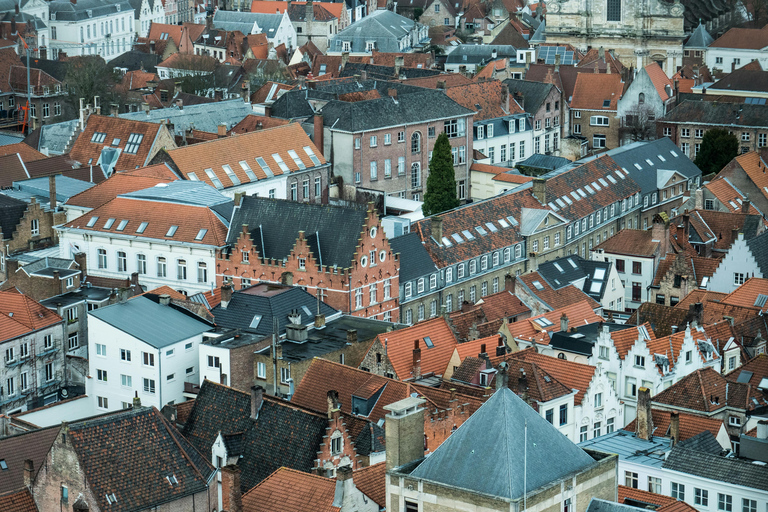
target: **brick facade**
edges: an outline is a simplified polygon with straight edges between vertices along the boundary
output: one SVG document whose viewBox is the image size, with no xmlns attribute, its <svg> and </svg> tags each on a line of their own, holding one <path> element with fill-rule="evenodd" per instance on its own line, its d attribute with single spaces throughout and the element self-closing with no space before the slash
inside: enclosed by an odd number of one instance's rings
<svg viewBox="0 0 768 512">
<path fill-rule="evenodd" d="M 335 473 L 336 468 L 340 466 L 350 466 L 354 470 L 362 468 L 362 463 L 358 456 L 343 417 L 338 409 L 334 409 L 329 412 L 328 425 L 325 435 L 317 453 L 317 468 L 325 470 L 326 474 L 331 473 Z M 341 441 L 334 441 L 340 437 Z"/>
</svg>

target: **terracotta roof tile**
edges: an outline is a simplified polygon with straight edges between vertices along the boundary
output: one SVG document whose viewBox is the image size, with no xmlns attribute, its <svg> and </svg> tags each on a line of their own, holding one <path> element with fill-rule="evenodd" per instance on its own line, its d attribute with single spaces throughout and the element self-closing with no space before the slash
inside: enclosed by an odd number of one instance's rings
<svg viewBox="0 0 768 512">
<path fill-rule="evenodd" d="M 386 338 L 387 356 L 400 380 L 408 380 L 413 378 L 413 352 L 417 343 L 421 351 L 420 370 L 422 375 L 434 374 L 442 375 L 454 350 L 457 345 L 457 341 L 451 328 L 443 317 L 433 319 L 418 323 L 410 327 L 389 332 L 378 337 L 383 346 Z M 429 347 L 426 337 L 430 339 L 433 346 Z"/>
<path fill-rule="evenodd" d="M 569 391 L 573 389 L 577 390 L 574 400 L 577 405 L 582 403 L 588 388 L 596 371 L 596 367 L 589 365 L 578 363 L 557 358 L 530 351 L 522 351 L 517 353 L 513 354 L 513 358 L 520 359 L 533 363 L 563 384 Z M 510 375 L 516 375 L 513 371 L 514 367 L 510 362 Z"/>
<path fill-rule="evenodd" d="M 302 512 L 308 509 L 319 512 L 340 512 L 340 507 L 333 506 L 335 494 L 336 480 L 307 473 L 284 467 L 281 467 L 242 496 L 242 512 L 270 512 L 276 510 L 287 512 Z"/>
<path fill-rule="evenodd" d="M 25 143 L 21 142 L 17 143 L 0 146 L 0 157 L 3 156 L 10 155 L 18 153 L 24 162 L 41 160 L 48 158 L 43 154 L 34 149 Z"/>
<path fill-rule="evenodd" d="M 91 115 L 88 119 L 86 126 L 75 142 L 70 152 L 70 157 L 85 166 L 91 164 L 96 165 L 105 147 L 112 147 L 122 149 L 114 170 L 130 170 L 145 166 L 160 130 L 164 129 L 163 125 L 152 123 L 105 116 Z M 139 134 L 142 138 L 135 153 L 127 153 L 130 138 L 136 137 L 132 134 Z"/>
<path fill-rule="evenodd" d="M 485 346 L 486 351 L 489 355 L 494 356 L 496 347 L 499 346 L 501 339 L 500 335 L 495 335 L 486 337 L 458 344 L 455 348 L 455 350 L 462 362 L 467 356 L 475 356 L 484 351 L 481 349 Z"/>
<path fill-rule="evenodd" d="M 751 372 L 753 373 L 747 383 L 756 389 L 764 378 L 768 378 L 768 355 L 762 352 L 735 370 L 725 375 L 725 379 L 735 383 L 739 378 L 742 371 Z"/>
<path fill-rule="evenodd" d="M 228 164 L 240 183 L 248 183 L 253 181 L 246 173 L 240 163 L 244 160 L 258 179 L 267 179 L 267 175 L 255 158 L 263 158 L 274 176 L 285 174 L 272 155 L 279 154 L 282 160 L 291 172 L 299 171 L 299 167 L 289 154 L 288 150 L 294 150 L 305 167 L 309 168 L 327 164 L 324 157 L 298 123 L 291 123 L 286 125 L 218 139 L 171 150 L 167 153 L 181 173 L 188 179 L 197 179 L 216 186 L 204 170 L 211 169 L 224 188 L 236 185 L 227 174 L 222 166 Z M 320 163 L 314 164 L 304 147 L 310 148 Z"/>
<path fill-rule="evenodd" d="M 537 272 L 532 272 L 518 277 L 523 282 L 533 296 L 534 295 L 551 309 L 560 309 L 585 301 L 594 309 L 599 308 L 600 304 L 591 297 L 571 284 L 567 285 L 556 290 L 550 286 L 548 282 Z M 544 289 L 540 289 L 533 284 L 537 281 Z"/>
<path fill-rule="evenodd" d="M 242 134 L 264 129 L 272 128 L 278 126 L 282 126 L 288 124 L 288 120 L 281 119 L 277 118 L 254 115 L 249 115 L 230 129 L 229 134 Z M 214 134 L 214 138 L 218 137 Z"/>
<path fill-rule="evenodd" d="M 523 395 L 535 405 L 569 395 L 573 392 L 571 388 L 559 380 L 540 365 L 524 359 L 528 351 L 516 353 L 519 357 L 510 356 L 506 361 L 509 366 L 509 374 L 508 387 L 519 395 Z M 493 385 L 495 390 L 495 377 Z"/>
<path fill-rule="evenodd" d="M 646 257 L 653 257 L 657 252 L 661 241 L 654 240 L 650 230 L 623 229 L 615 235 L 605 240 L 594 248 L 594 250 L 603 250 L 607 253 Z"/>
<path fill-rule="evenodd" d="M 62 322 L 62 318 L 55 313 L 29 297 L 14 290 L 0 291 L 0 340 L 9 340 L 36 330 L 42 329 Z"/>
<path fill-rule="evenodd" d="M 501 80 L 489 80 L 478 83 L 474 83 L 449 87 L 444 91 L 448 96 L 462 106 L 478 113 L 474 117 L 475 122 L 503 117 L 512 114 L 520 114 L 524 112 L 515 101 L 511 101 L 506 105 Z"/>
<path fill-rule="evenodd" d="M 721 36 L 711 43 L 709 47 L 714 48 L 744 49 L 761 50 L 768 46 L 768 28 L 764 27 L 762 29 L 742 28 L 731 28 Z"/>
<path fill-rule="evenodd" d="M 729 407 L 744 411 L 754 409 L 755 405 L 750 398 L 760 396 L 760 392 L 751 388 L 748 384 L 729 382 L 715 370 L 709 367 L 695 371 L 653 397 L 653 402 L 708 413 L 712 413 Z M 728 392 L 726 397 L 726 383 L 728 383 Z"/>
<path fill-rule="evenodd" d="M 147 40 L 154 40 L 157 42 L 167 39 L 173 40 L 177 48 L 180 48 L 183 26 L 178 25 L 158 23 L 152 22 L 149 29 Z"/>
<path fill-rule="evenodd" d="M 571 102 L 571 109 L 616 111 L 617 107 L 617 101 L 621 98 L 623 91 L 623 83 L 620 75 L 616 74 L 588 73 L 579 73 L 577 77 Z"/>
<path fill-rule="evenodd" d="M 658 337 L 672 334 L 672 326 L 681 326 L 685 325 L 688 315 L 688 311 L 670 306 L 648 302 L 645 302 L 633 313 L 627 321 L 628 324 L 650 323 L 654 333 Z"/>
<path fill-rule="evenodd" d="M 621 359 L 625 358 L 629 351 L 636 343 L 640 336 L 640 332 L 637 326 L 627 328 L 615 331 L 610 333 L 614 346 L 618 353 Z M 642 325 L 648 333 L 651 341 L 656 339 L 650 323 L 646 322 Z"/>
<path fill-rule="evenodd" d="M 140 176 L 128 173 L 116 173 L 106 180 L 97 185 L 86 190 L 69 198 L 65 204 L 94 209 L 116 198 L 118 195 L 153 187 L 159 183 L 166 183 L 179 179 L 173 175 L 165 164 L 159 164 L 151 167 L 158 168 L 159 173 L 164 170 L 168 171 L 172 178 L 170 176 L 162 178 L 158 177 Z M 153 171 L 147 171 L 148 174 Z"/>
<path fill-rule="evenodd" d="M 39 512 L 30 490 L 27 488 L 23 488 L 18 490 L 0 494 L 0 510 L 8 512 Z"/>
<path fill-rule="evenodd" d="M 618 488 L 618 503 L 628 504 L 633 501 L 632 506 L 638 506 L 637 503 L 643 504 L 654 505 L 659 508 L 653 507 L 656 512 L 696 512 L 697 509 L 683 501 L 677 500 L 674 498 L 637 489 L 620 485 Z"/>
<path fill-rule="evenodd" d="M 508 290 L 503 290 L 500 292 L 484 297 L 475 304 L 480 305 L 489 321 L 493 320 L 512 317 L 527 313 L 530 313 L 530 309 L 516 296 Z"/>
<path fill-rule="evenodd" d="M 737 213 L 742 212 L 743 201 L 746 197 L 731 182 L 729 178 L 719 176 L 703 186 L 705 188 L 727 208 L 731 211 Z M 749 213 L 755 215 L 763 215 L 754 205 L 750 203 L 749 209 Z"/>
<path fill-rule="evenodd" d="M 671 92 L 673 95 L 673 84 L 670 78 L 669 79 L 663 69 L 655 61 L 654 63 L 649 64 L 644 68 L 656 90 L 661 100 L 664 101 L 668 100 L 671 96 L 667 91 Z"/>
<path fill-rule="evenodd" d="M 363 468 L 353 473 L 353 480 L 357 488 L 382 508 L 386 506 L 386 462 L 382 462 Z"/>
<path fill-rule="evenodd" d="M 494 181 L 498 181 L 508 183 L 522 184 L 527 183 L 533 179 L 532 177 L 505 172 L 505 173 L 498 174 L 491 179 Z"/>
<path fill-rule="evenodd" d="M 468 356 L 462 359 L 460 364 L 454 371 L 451 378 L 451 382 L 472 383 L 478 372 L 485 368 L 485 360 L 478 357 Z"/>
<path fill-rule="evenodd" d="M 722 300 L 728 294 L 724 293 L 700 289 L 693 290 L 676 305 L 674 307 L 678 309 L 683 309 L 688 310 L 690 305 L 698 302 L 705 304 L 706 309 L 706 303 L 711 302 L 721 302 Z"/>
<path fill-rule="evenodd" d="M 563 314 L 567 316 L 571 325 L 599 322 L 603 320 L 601 317 L 595 314 L 593 308 L 589 302 L 585 300 L 578 303 L 559 309 L 520 321 L 508 324 L 510 332 L 514 338 L 528 340 L 534 340 L 538 343 L 548 345 L 550 340 L 547 333 L 560 332 L 560 319 Z M 544 328 L 535 321 L 543 318 L 552 324 Z"/>
<path fill-rule="evenodd" d="M 749 178 L 761 192 L 764 196 L 768 197 L 768 173 L 766 173 L 766 168 L 768 164 L 761 156 L 758 152 L 753 151 L 738 156 L 734 159 L 749 177 Z"/>
<path fill-rule="evenodd" d="M 481 172 L 495 175 L 509 171 L 510 169 L 507 167 L 496 166 L 488 164 L 484 164 L 473 162 L 470 168 L 471 171 Z M 528 177 L 530 181 L 534 178 Z"/>
<path fill-rule="evenodd" d="M 691 438 L 707 430 L 716 437 L 724 422 L 720 419 L 692 414 L 684 413 L 679 413 L 679 437 L 678 442 Z M 656 429 L 654 435 L 662 437 L 671 437 L 670 427 L 671 412 L 657 409 L 652 409 L 653 426 Z M 636 429 L 636 419 L 625 426 L 623 430 L 634 432 Z"/>
<path fill-rule="evenodd" d="M 756 302 L 759 295 L 768 295 L 768 279 L 754 277 L 749 279 L 736 289 L 725 297 L 721 299 L 721 303 L 738 306 L 747 307 L 757 307 Z M 768 311 L 768 303 L 764 303 L 761 308 L 762 313 Z"/>
</svg>

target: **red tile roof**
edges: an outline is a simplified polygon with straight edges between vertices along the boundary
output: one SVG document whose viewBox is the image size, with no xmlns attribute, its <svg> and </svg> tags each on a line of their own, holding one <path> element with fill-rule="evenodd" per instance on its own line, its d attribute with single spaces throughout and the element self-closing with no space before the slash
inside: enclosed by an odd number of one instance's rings
<svg viewBox="0 0 768 512">
<path fill-rule="evenodd" d="M 268 117 L 256 115 L 248 115 L 241 121 L 231 128 L 228 134 L 242 134 L 264 129 L 272 128 L 278 126 L 289 124 L 288 120 L 281 119 L 272 117 Z M 215 133 L 213 138 L 216 138 Z"/>
<path fill-rule="evenodd" d="M 494 181 L 498 181 L 507 183 L 522 184 L 528 183 L 528 182 L 533 180 L 533 178 L 528 176 L 514 174 L 505 172 L 500 174 L 495 175 L 492 179 Z"/>
<path fill-rule="evenodd" d="M 753 372 L 750 378 L 746 383 L 757 389 L 763 379 L 768 378 L 768 355 L 763 353 L 756 356 L 735 370 L 725 375 L 726 380 L 733 382 L 737 381 L 742 371 Z"/>
<path fill-rule="evenodd" d="M 688 309 L 691 304 L 700 303 L 698 302 L 705 304 L 706 309 L 708 302 L 721 302 L 723 298 L 728 294 L 724 293 L 700 289 L 695 289 L 686 296 L 676 305 L 674 307 L 678 309 Z"/>
<path fill-rule="evenodd" d="M 571 109 L 594 110 L 617 111 L 617 101 L 621 98 L 624 85 L 619 74 L 585 73 L 579 73 L 577 77 L 571 102 Z M 607 100 L 608 105 L 604 106 Z"/>
<path fill-rule="evenodd" d="M 530 313 L 530 309 L 516 296 L 508 290 L 502 290 L 502 291 L 482 298 L 475 304 L 481 307 L 486 316 L 490 321 L 498 319 L 513 317 L 526 313 Z"/>
<path fill-rule="evenodd" d="M 527 350 L 512 354 L 515 358 L 534 363 L 560 382 L 566 386 L 569 390 L 573 389 L 577 390 L 574 400 L 575 405 L 580 405 L 584 398 L 587 390 L 591 382 L 596 370 L 595 366 L 573 362 L 541 354 L 531 350 Z M 515 375 L 512 371 L 514 367 L 510 363 L 510 375 Z"/>
<path fill-rule="evenodd" d="M 457 73 L 446 73 L 442 74 L 424 77 L 411 78 L 399 81 L 406 84 L 411 85 L 434 89 L 438 88 L 438 83 L 443 82 L 448 88 L 472 83 L 472 80 L 461 74 Z"/>
<path fill-rule="evenodd" d="M 768 24 L 761 29 L 743 28 L 731 28 L 724 34 L 710 44 L 709 48 L 721 48 L 744 49 L 761 50 L 768 46 Z"/>
<path fill-rule="evenodd" d="M 604 250 L 606 253 L 627 255 L 643 257 L 653 257 L 657 252 L 661 241 L 653 239 L 651 230 L 622 229 L 615 235 L 605 240 L 594 248 L 594 250 Z"/>
<path fill-rule="evenodd" d="M 271 512 L 277 510 L 285 512 L 302 512 L 308 510 L 319 512 L 340 512 L 340 507 L 333 506 L 336 484 L 336 480 L 291 469 L 285 467 L 281 467 L 242 496 L 242 512 Z"/>
<path fill-rule="evenodd" d="M 508 357 L 506 361 L 509 366 L 509 373 L 508 388 L 520 395 L 528 395 L 524 398 L 531 400 L 533 404 L 547 402 L 573 393 L 572 388 L 562 382 L 541 366 L 533 362 L 525 360 L 525 356 L 533 351 L 525 350 Z M 495 376 L 494 381 L 490 384 L 495 390 Z"/>
<path fill-rule="evenodd" d="M 382 508 L 386 507 L 386 462 L 382 462 L 363 468 L 353 473 L 353 480 L 357 488 Z"/>
<path fill-rule="evenodd" d="M 728 407 L 744 411 L 753 409 L 757 407 L 751 399 L 758 398 L 763 399 L 761 393 L 749 385 L 728 381 L 713 368 L 702 368 L 684 377 L 670 387 L 662 391 L 653 397 L 653 402 L 707 413 L 713 413 Z M 758 401 L 758 407 L 766 404 Z"/>
<path fill-rule="evenodd" d="M 561 309 L 584 301 L 588 302 L 593 309 L 599 308 L 600 304 L 581 290 L 570 284 L 556 290 L 550 286 L 548 282 L 536 271 L 517 277 L 523 282 L 530 292 L 530 294 L 538 298 L 551 309 Z M 534 284 L 534 282 L 540 283 L 542 289 L 537 288 Z"/>
<path fill-rule="evenodd" d="M 159 183 L 166 183 L 179 179 L 174 176 L 173 178 L 167 177 L 165 178 L 136 175 L 129 173 L 115 173 L 111 177 L 97 185 L 86 190 L 69 198 L 65 204 L 93 209 L 115 199 L 118 195 L 153 187 Z M 159 164 L 151 167 L 161 168 L 158 171 L 169 170 L 165 164 Z"/>
<path fill-rule="evenodd" d="M 768 197 L 768 173 L 766 173 L 766 168 L 768 164 L 761 156 L 758 152 L 753 151 L 738 156 L 734 159 L 749 177 L 749 178 L 761 192 L 764 196 Z"/>
<path fill-rule="evenodd" d="M 723 424 L 723 420 L 704 416 L 686 413 L 679 413 L 679 437 L 678 442 L 691 438 L 705 431 L 709 431 L 716 437 Z M 655 430 L 655 436 L 666 437 L 671 437 L 670 425 L 671 417 L 671 411 L 665 411 L 657 409 L 652 409 L 652 417 Z M 625 426 L 623 430 L 634 432 L 636 429 L 636 419 Z"/>
<path fill-rule="evenodd" d="M 259 157 L 264 159 L 272 173 L 276 176 L 284 174 L 279 165 L 272 155 L 277 153 L 291 172 L 300 171 L 299 167 L 287 152 L 293 149 L 306 168 L 316 167 L 304 148 L 308 147 L 319 160 L 321 166 L 327 163 L 324 157 L 298 123 L 291 123 L 286 125 L 260 130 L 231 137 L 226 137 L 168 151 L 168 154 L 180 172 L 188 179 L 197 179 L 211 185 L 216 186 L 204 170 L 211 169 L 220 181 L 224 188 L 235 185 L 221 166 L 228 164 L 241 183 L 252 182 L 239 162 L 245 161 L 259 181 L 269 177 L 255 159 Z"/>
<path fill-rule="evenodd" d="M 756 307 L 756 301 L 759 295 L 768 295 L 768 279 L 762 278 L 756 278 L 754 277 L 749 279 L 736 289 L 725 297 L 721 299 L 722 303 L 738 306 L 747 307 Z M 762 313 L 768 311 L 768 304 L 764 304 L 761 309 Z"/>
<path fill-rule="evenodd" d="M 23 488 L 18 490 L 0 494 L 0 510 L 7 512 L 38 512 L 38 509 L 32 496 L 31 491 L 27 488 Z"/>
<path fill-rule="evenodd" d="M 651 505 L 656 505 L 655 512 L 696 512 L 697 509 L 683 501 L 677 500 L 674 498 L 641 490 L 619 485 L 618 488 L 618 502 L 626 504 L 626 500 L 630 500 Z"/>
<path fill-rule="evenodd" d="M 456 345 L 455 350 L 462 362 L 467 356 L 476 356 L 483 351 L 482 350 L 483 345 L 485 346 L 486 352 L 489 356 L 495 356 L 495 350 L 501 339 L 500 335 L 497 335 L 481 338 Z"/>
<path fill-rule="evenodd" d="M 593 308 L 589 302 L 585 300 L 581 302 L 527 319 L 508 324 L 509 331 L 514 338 L 530 341 L 534 340 L 538 343 L 549 345 L 550 338 L 546 333 L 560 332 L 560 318 L 564 313 L 568 317 L 570 325 L 599 322 L 603 320 L 601 317 L 595 314 Z M 547 320 L 553 324 L 545 328 L 535 321 L 542 318 Z"/>
<path fill-rule="evenodd" d="M 152 21 L 147 39 L 157 42 L 167 39 L 173 40 L 177 48 L 180 46 L 183 27 L 179 25 L 156 23 Z"/>
<path fill-rule="evenodd" d="M 47 156 L 34 149 L 25 143 L 20 142 L 17 143 L 0 146 L 0 156 L 12 155 L 18 153 L 21 158 L 24 162 L 41 160 L 48 158 Z"/>
<path fill-rule="evenodd" d="M 477 162 L 473 162 L 470 168 L 471 171 L 481 172 L 495 175 L 506 172 L 510 170 L 508 167 L 504 167 L 478 163 Z M 530 181 L 534 178 L 528 177 Z"/>
<path fill-rule="evenodd" d="M 525 113 L 515 101 L 509 101 L 509 94 L 504 95 L 502 82 L 498 80 L 488 80 L 483 82 L 449 87 L 445 90 L 446 95 L 462 106 L 476 112 L 474 119 L 475 122 L 503 117 L 507 115 Z"/>
<path fill-rule="evenodd" d="M 746 197 L 725 177 L 719 176 L 703 186 L 730 211 L 738 213 L 742 212 L 743 201 Z M 762 215 L 762 213 L 750 202 L 749 213 L 755 215 Z"/>
<path fill-rule="evenodd" d="M 421 375 L 433 374 L 442 375 L 457 345 L 457 340 L 451 328 L 443 317 L 432 319 L 418 323 L 410 327 L 389 332 L 378 336 L 379 342 L 387 347 L 387 356 L 397 375 L 399 380 L 409 380 L 413 378 L 413 353 L 417 342 L 421 352 L 420 367 Z M 429 348 L 425 339 L 429 337 L 434 347 Z"/>
<path fill-rule="evenodd" d="M 638 326 L 633 326 L 625 329 L 618 330 L 610 333 L 611 338 L 620 358 L 624 360 L 629 351 L 637 342 L 641 336 L 645 339 L 644 334 Z M 650 338 L 646 342 L 655 340 L 656 339 L 650 323 L 646 322 L 640 327 L 644 327 Z"/>
<path fill-rule="evenodd" d="M 4 341 L 13 339 L 31 332 L 39 330 L 62 322 L 62 318 L 55 313 L 29 297 L 14 290 L 0 291 L 0 340 Z"/>
<path fill-rule="evenodd" d="M 0 473 L 0 493 L 14 492 L 24 487 L 24 461 L 28 459 L 32 460 L 35 472 L 39 471 L 44 466 L 47 455 L 60 429 L 59 425 L 52 427 L 6 437 L 0 440 L 0 458 L 4 459 L 8 468 Z M 8 510 L 1 507 L 0 510 Z"/>
<path fill-rule="evenodd" d="M 656 90 L 661 100 L 664 101 L 668 100 L 674 93 L 673 88 L 673 84 L 671 80 L 660 66 L 655 62 L 653 62 L 644 68 Z M 671 93 L 669 95 L 667 91 Z"/>
</svg>

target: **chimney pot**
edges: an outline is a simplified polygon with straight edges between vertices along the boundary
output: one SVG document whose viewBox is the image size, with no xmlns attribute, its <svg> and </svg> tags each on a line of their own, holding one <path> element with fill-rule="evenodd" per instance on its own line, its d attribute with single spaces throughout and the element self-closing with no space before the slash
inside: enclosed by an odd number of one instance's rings
<svg viewBox="0 0 768 512">
<path fill-rule="evenodd" d="M 346 333 L 347 335 L 347 343 L 348 343 L 352 344 L 358 342 L 357 331 L 356 329 L 348 329 Z"/>
<path fill-rule="evenodd" d="M 672 440 L 672 447 L 679 442 L 680 428 L 680 418 L 678 412 L 670 412 L 670 436 Z"/>
<path fill-rule="evenodd" d="M 226 137 L 227 133 L 227 125 L 224 123 L 220 123 L 218 126 L 218 138 L 222 138 Z"/>
<path fill-rule="evenodd" d="M 171 298 L 170 295 L 166 294 L 161 294 L 159 297 L 159 302 L 161 305 L 168 306 L 170 303 Z"/>
</svg>

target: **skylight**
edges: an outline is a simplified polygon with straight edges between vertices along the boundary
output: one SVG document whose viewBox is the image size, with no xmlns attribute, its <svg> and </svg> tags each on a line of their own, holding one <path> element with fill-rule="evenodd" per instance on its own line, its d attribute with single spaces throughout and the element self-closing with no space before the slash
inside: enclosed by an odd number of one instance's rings
<svg viewBox="0 0 768 512">
<path fill-rule="evenodd" d="M 611 106 L 610 105 L 611 100 L 609 99 L 607 99 L 603 101 L 603 108 L 607 108 Z"/>
<path fill-rule="evenodd" d="M 642 166 L 639 163 L 635 162 L 634 165 L 638 170 L 642 170 Z"/>
<path fill-rule="evenodd" d="M 660 154 L 658 155 L 657 155 L 659 159 L 661 162 L 665 162 L 667 160 Z"/>
<path fill-rule="evenodd" d="M 272 154 L 273 159 L 275 160 L 280 168 L 283 172 L 287 173 L 291 172 L 289 168 L 282 159 L 279 154 L 275 153 L 276 154 Z"/>
<path fill-rule="evenodd" d="M 293 150 L 288 150 L 288 153 L 291 157 L 300 170 L 306 169 L 306 166 L 299 157 L 297 153 Z"/>
<path fill-rule="evenodd" d="M 590 288 L 590 293 L 599 293 L 602 286 L 602 281 L 595 281 L 591 283 Z"/>
<path fill-rule="evenodd" d="M 121 220 L 116 229 L 118 231 L 123 231 L 127 225 L 129 221 L 126 219 L 122 219 L 124 220 Z"/>
<path fill-rule="evenodd" d="M 620 172 L 621 171 L 616 171 L 616 175 L 621 179 L 625 179 L 625 175 Z"/>
<path fill-rule="evenodd" d="M 603 280 L 605 277 L 605 268 L 597 268 L 594 273 L 593 278 L 595 280 Z"/>
<path fill-rule="evenodd" d="M 606 178 L 613 184 L 617 184 L 617 182 L 615 178 L 611 175 L 607 175 Z"/>
<path fill-rule="evenodd" d="M 674 157 L 676 158 L 678 157 L 678 153 L 674 150 L 670 150 L 670 154 Z"/>
<path fill-rule="evenodd" d="M 598 182 L 592 182 L 591 185 L 596 191 L 598 191 L 602 188 L 596 183 Z"/>
<path fill-rule="evenodd" d="M 754 306 L 759 307 L 761 308 L 765 306 L 766 302 L 768 299 L 768 295 L 762 294 L 758 294 L 757 298 L 754 304 Z"/>
<path fill-rule="evenodd" d="M 142 222 L 136 231 L 136 233 L 144 233 L 148 225 L 148 222 L 144 221 L 146 222 Z"/>
<path fill-rule="evenodd" d="M 554 202 L 549 202 L 548 205 L 551 209 L 557 211 L 558 209 Z"/>
<path fill-rule="evenodd" d="M 554 201 L 558 204 L 558 206 L 562 208 L 566 207 L 566 203 L 560 198 L 558 198 Z"/>
<path fill-rule="evenodd" d="M 535 320 L 533 321 L 542 327 L 546 327 L 554 325 L 553 323 L 546 318 L 542 317 Z"/>
<path fill-rule="evenodd" d="M 262 319 L 262 315 L 254 315 L 254 316 L 252 320 L 249 325 L 250 328 L 256 328 L 259 326 L 260 322 Z"/>
<path fill-rule="evenodd" d="M 428 349 L 429 348 L 434 348 L 434 344 L 429 336 L 425 336 L 427 337 L 424 337 L 424 341 Z"/>
<path fill-rule="evenodd" d="M 114 138 L 111 145 L 114 147 L 116 147 L 120 145 L 121 139 L 119 138 Z"/>
<path fill-rule="evenodd" d="M 585 185 L 584 187 L 587 191 L 588 192 L 593 195 L 595 194 L 595 192 L 590 185 Z"/>
<path fill-rule="evenodd" d="M 652 160 L 647 158 L 645 160 L 648 164 L 648 165 L 652 166 L 654 165 Z"/>
<path fill-rule="evenodd" d="M 587 196 L 583 189 L 579 188 L 580 189 L 577 189 L 578 194 L 583 198 L 586 198 Z"/>
<path fill-rule="evenodd" d="M 140 145 L 143 140 L 144 135 L 136 133 L 131 133 L 129 137 L 125 147 L 124 152 L 128 154 L 137 154 Z"/>
<path fill-rule="evenodd" d="M 106 137 L 106 133 L 102 132 L 94 132 L 93 136 L 92 137 L 91 142 L 96 143 L 103 143 Z"/>
<path fill-rule="evenodd" d="M 7 463 L 6 463 L 5 459 L 1 459 L 3 460 L 0 460 L 0 469 L 4 471 L 8 469 Z"/>
<path fill-rule="evenodd" d="M 199 181 L 199 179 L 196 174 L 195 172 L 189 172 L 188 175 L 189 180 L 194 181 Z"/>
<path fill-rule="evenodd" d="M 562 197 L 563 201 L 565 201 L 568 205 L 572 205 L 573 203 L 573 202 L 567 195 Z"/>
<path fill-rule="evenodd" d="M 602 186 L 607 188 L 608 187 L 608 183 L 602 178 L 597 179 Z"/>
<path fill-rule="evenodd" d="M 92 227 L 95 225 L 99 218 L 98 216 L 94 216 L 88 221 L 87 226 L 88 227 Z"/>
<path fill-rule="evenodd" d="M 453 245 L 447 237 L 442 237 L 442 244 L 445 246 L 450 247 Z"/>
<path fill-rule="evenodd" d="M 580 200 L 580 198 L 577 192 L 578 191 L 571 191 L 570 193 L 573 198 L 577 200 Z"/>
<path fill-rule="evenodd" d="M 464 241 L 458 233 L 454 233 L 450 236 L 458 243 L 463 243 Z"/>
<path fill-rule="evenodd" d="M 235 174 L 230 165 L 226 164 L 222 165 L 223 171 L 224 170 L 228 177 L 234 185 L 238 185 L 241 183 L 239 179 Z"/>
<path fill-rule="evenodd" d="M 114 218 L 109 218 L 106 222 L 104 226 L 104 229 L 111 229 L 111 228 L 114 223 L 116 219 Z"/>
<path fill-rule="evenodd" d="M 250 181 L 253 182 L 257 181 L 257 178 L 255 174 L 250 167 L 246 161 L 240 161 L 239 163 L 242 169 L 246 174 Z"/>
<path fill-rule="evenodd" d="M 544 290 L 544 288 L 540 281 L 537 280 L 532 283 L 537 290 Z"/>
<path fill-rule="evenodd" d="M 574 261 L 570 258 L 567 258 L 567 260 L 574 269 L 578 268 L 578 267 Z"/>
<path fill-rule="evenodd" d="M 497 221 L 502 227 L 503 228 L 508 228 L 509 226 L 508 222 L 504 219 L 500 219 Z"/>
<path fill-rule="evenodd" d="M 316 155 L 310 146 L 304 146 L 303 148 L 306 153 L 315 166 L 320 165 L 321 165 L 321 161 L 320 160 Z"/>
<path fill-rule="evenodd" d="M 559 263 L 555 262 L 553 265 L 560 273 L 564 273 L 564 269 L 561 267 Z"/>
<path fill-rule="evenodd" d="M 474 237 L 469 230 L 462 230 L 462 232 L 461 232 L 467 240 L 472 240 L 476 237 Z"/>
<path fill-rule="evenodd" d="M 168 237 L 173 237 L 175 234 L 178 228 L 178 226 L 176 225 L 171 225 L 166 235 Z"/>
<path fill-rule="evenodd" d="M 196 241 L 200 241 L 203 240 L 203 239 L 206 234 L 208 230 L 206 229 L 200 229 L 198 233 L 195 238 Z"/>
<path fill-rule="evenodd" d="M 498 230 L 495 225 L 491 222 L 486 222 L 485 225 L 491 232 L 497 232 Z"/>
<path fill-rule="evenodd" d="M 486 230 L 482 227 L 480 226 L 476 226 L 475 229 L 481 236 L 485 236 L 488 234 Z"/>
<path fill-rule="evenodd" d="M 212 169 L 208 168 L 210 169 L 205 169 L 206 174 L 213 184 L 217 189 L 222 189 L 223 185 L 219 178 L 216 176 Z"/>
</svg>

